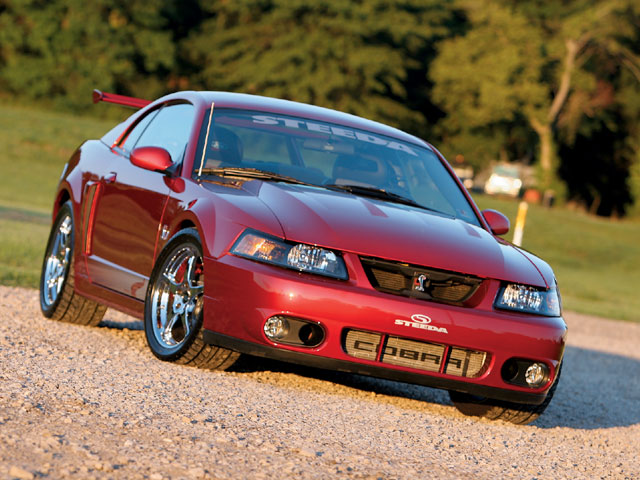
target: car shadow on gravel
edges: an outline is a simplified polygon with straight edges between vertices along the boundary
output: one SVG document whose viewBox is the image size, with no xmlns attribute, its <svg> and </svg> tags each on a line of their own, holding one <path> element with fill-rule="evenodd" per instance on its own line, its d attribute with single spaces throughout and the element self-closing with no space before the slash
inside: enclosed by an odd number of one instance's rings
<svg viewBox="0 0 640 480">
<path fill-rule="evenodd" d="M 448 400 L 448 395 L 445 391 L 421 386 L 350 373 L 320 369 L 263 358 L 244 355 L 229 371 L 240 373 L 273 372 L 297 375 L 305 378 L 318 380 L 370 393 L 426 402 L 452 405 Z"/>
<path fill-rule="evenodd" d="M 562 378 L 553 400 L 543 415 L 531 425 L 541 428 L 565 427 L 576 429 L 598 429 L 630 426 L 640 423 L 640 361 L 622 356 L 569 346 L 566 348 Z M 437 389 L 346 373 L 321 370 L 253 357 L 243 357 L 243 361 L 233 369 L 238 373 L 267 372 L 291 373 L 305 377 L 326 381 L 367 392 L 443 405 L 452 405 L 445 391 Z"/>
<path fill-rule="evenodd" d="M 554 398 L 545 413 L 533 424 L 541 428 L 567 427 L 577 429 L 596 429 L 631 426 L 640 423 L 640 361 L 632 358 L 571 346 L 567 346 L 565 353 L 562 377 Z"/>
<path fill-rule="evenodd" d="M 143 321 L 139 320 L 129 320 L 125 321 L 119 320 L 104 319 L 100 322 L 99 327 L 103 327 L 107 328 L 123 330 L 126 329 L 131 330 L 135 330 L 144 331 L 144 325 Z"/>
</svg>

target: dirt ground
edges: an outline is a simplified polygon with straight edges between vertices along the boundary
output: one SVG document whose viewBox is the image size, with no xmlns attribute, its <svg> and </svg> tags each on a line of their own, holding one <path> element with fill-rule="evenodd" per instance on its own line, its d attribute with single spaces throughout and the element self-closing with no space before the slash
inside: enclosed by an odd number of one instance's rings
<svg viewBox="0 0 640 480">
<path fill-rule="evenodd" d="M 89 328 L 45 320 L 40 313 L 35 290 L 0 287 L 0 479 L 92 479 L 306 478 L 571 479 L 640 479 L 640 323 L 615 322 L 571 313 L 565 314 L 570 331 L 561 383 L 547 412 L 529 427 L 464 417 L 455 410 L 444 391 L 357 376 L 305 369 L 257 360 L 237 372 L 212 372 L 160 362 L 148 351 L 141 322 L 110 310 L 99 327 Z"/>
</svg>

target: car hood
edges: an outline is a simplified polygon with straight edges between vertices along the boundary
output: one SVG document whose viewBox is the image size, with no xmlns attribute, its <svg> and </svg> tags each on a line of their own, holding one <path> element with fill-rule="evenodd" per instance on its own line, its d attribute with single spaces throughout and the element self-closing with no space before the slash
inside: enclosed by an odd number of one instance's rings
<svg viewBox="0 0 640 480">
<path fill-rule="evenodd" d="M 326 189 L 288 184 L 254 181 L 245 183 L 245 189 L 258 197 L 274 214 L 282 227 L 285 238 L 292 241 L 312 244 L 360 255 L 380 258 L 472 275 L 545 287 L 546 283 L 540 272 L 525 253 L 498 239 L 486 230 L 461 220 L 437 214 L 418 208 Z"/>
</svg>

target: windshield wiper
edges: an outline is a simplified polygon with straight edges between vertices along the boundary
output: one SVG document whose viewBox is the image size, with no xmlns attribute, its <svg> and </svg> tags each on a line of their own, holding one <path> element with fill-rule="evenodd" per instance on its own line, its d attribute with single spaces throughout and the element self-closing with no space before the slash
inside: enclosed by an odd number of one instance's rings
<svg viewBox="0 0 640 480">
<path fill-rule="evenodd" d="M 330 184 L 324 186 L 329 189 L 346 191 L 356 195 L 368 196 L 371 197 L 416 207 L 449 216 L 449 215 L 421 204 L 411 199 L 395 193 L 386 190 L 381 188 L 347 184 Z"/>
<path fill-rule="evenodd" d="M 226 177 L 235 177 L 257 179 L 264 180 L 279 181 L 289 183 L 304 185 L 313 185 L 292 177 L 254 168 L 244 167 L 222 167 L 220 168 L 202 168 L 202 174 L 211 174 Z"/>
</svg>

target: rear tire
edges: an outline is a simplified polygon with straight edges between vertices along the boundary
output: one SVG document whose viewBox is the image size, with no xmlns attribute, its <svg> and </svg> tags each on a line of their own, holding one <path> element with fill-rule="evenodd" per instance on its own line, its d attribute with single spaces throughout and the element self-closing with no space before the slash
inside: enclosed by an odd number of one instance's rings
<svg viewBox="0 0 640 480">
<path fill-rule="evenodd" d="M 202 255 L 202 248 L 197 229 L 186 229 L 177 233 L 162 251 L 152 272 L 146 295 L 144 320 L 147 342 L 153 354 L 161 360 L 210 369 L 225 370 L 232 366 L 241 355 L 236 352 L 204 343 L 202 324 L 203 318 L 204 283 L 205 276 Z"/>
<path fill-rule="evenodd" d="M 71 202 L 67 201 L 60 209 L 51 230 L 44 257 L 39 287 L 40 291 L 40 306 L 44 316 L 51 319 L 75 324 L 95 326 L 99 324 L 106 311 L 106 307 L 84 297 L 75 292 L 74 283 L 74 240 L 75 242 L 73 211 Z"/>
<path fill-rule="evenodd" d="M 465 415 L 470 416 L 483 417 L 492 420 L 501 420 L 516 424 L 527 424 L 534 421 L 546 410 L 552 399 L 559 382 L 561 371 L 561 364 L 557 371 L 557 375 L 553 385 L 549 390 L 545 399 L 540 405 L 519 404 L 511 402 L 500 401 L 453 391 L 449 391 L 450 398 L 457 410 Z"/>
</svg>

